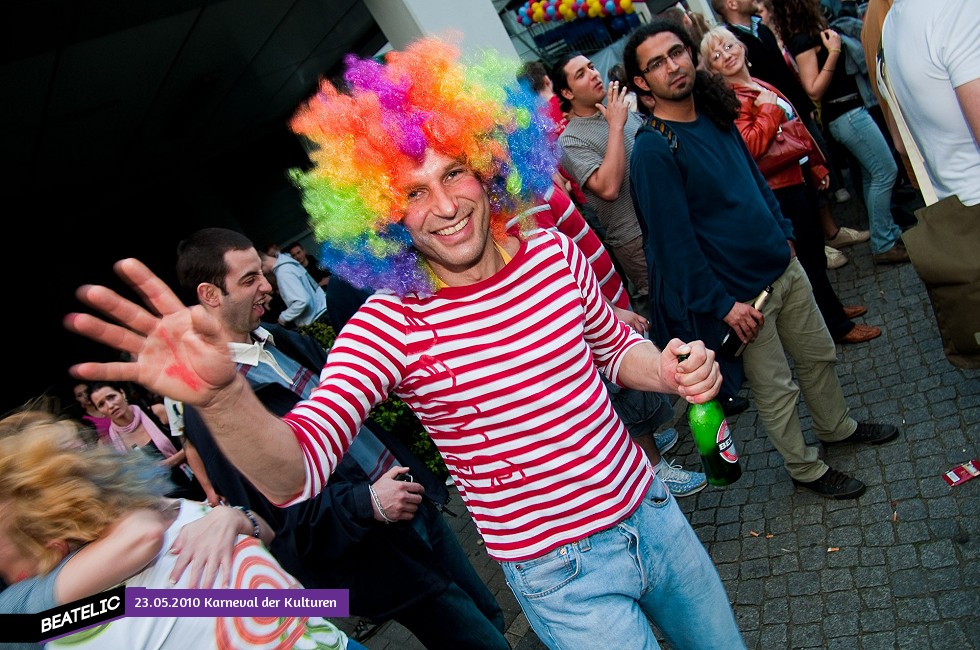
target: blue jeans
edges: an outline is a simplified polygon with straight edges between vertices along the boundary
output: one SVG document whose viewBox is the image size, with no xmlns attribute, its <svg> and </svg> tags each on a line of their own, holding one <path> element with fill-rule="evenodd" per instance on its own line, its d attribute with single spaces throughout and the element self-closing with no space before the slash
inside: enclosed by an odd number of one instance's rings
<svg viewBox="0 0 980 650">
<path fill-rule="evenodd" d="M 830 122 L 829 129 L 832 136 L 852 153 L 861 166 L 863 191 L 869 222 L 871 251 L 874 255 L 889 251 L 901 237 L 901 230 L 891 216 L 891 197 L 897 174 L 897 166 L 882 132 L 866 109 L 859 107 L 847 112 Z"/>
<path fill-rule="evenodd" d="M 655 477 L 641 505 L 631 516 L 610 528 L 527 561 L 501 562 L 505 577 L 539 639 L 552 650 L 566 650 L 602 647 L 628 647 L 632 650 L 651 650 L 660 648 L 649 622 L 655 623 L 674 650 L 713 649 L 745 649 L 727 594 L 715 568 L 696 534 L 661 480 Z"/>
<path fill-rule="evenodd" d="M 429 650 L 460 650 L 464 648 L 476 650 L 510 650 L 509 643 L 504 635 L 505 627 L 504 615 L 494 596 L 485 585 L 443 517 L 435 508 L 424 504 L 417 512 L 415 529 L 440 559 L 442 568 L 452 581 L 444 591 L 399 612 L 394 618 L 413 633 Z M 397 576 L 393 576 L 392 588 L 397 588 Z"/>
</svg>

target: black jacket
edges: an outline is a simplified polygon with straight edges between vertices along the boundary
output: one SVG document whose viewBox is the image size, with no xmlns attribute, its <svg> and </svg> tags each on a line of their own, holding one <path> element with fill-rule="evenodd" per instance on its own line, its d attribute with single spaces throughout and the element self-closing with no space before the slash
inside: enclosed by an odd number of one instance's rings
<svg viewBox="0 0 980 650">
<path fill-rule="evenodd" d="M 279 562 L 307 588 L 345 588 L 350 590 L 350 611 L 352 615 L 369 617 L 377 622 L 391 618 L 401 609 L 444 590 L 449 582 L 436 557 L 407 521 L 389 525 L 375 521 L 368 488 L 369 479 L 353 459 L 346 455 L 332 475 L 325 490 L 313 499 L 282 509 L 275 506 L 230 464 L 218 447 L 197 411 L 187 406 L 185 410 L 185 434 L 200 454 L 215 490 L 232 504 L 247 507 L 264 517 L 276 531 L 276 538 L 270 549 Z M 426 489 L 422 508 L 437 508 L 449 501 L 445 485 L 396 438 L 372 423 L 366 423 L 379 439 Z M 273 335 L 277 349 L 318 374 L 327 355 L 314 339 L 276 326 L 265 326 Z M 281 416 L 300 399 L 295 393 L 278 385 L 269 385 L 257 389 L 256 394 L 269 410 Z"/>
</svg>

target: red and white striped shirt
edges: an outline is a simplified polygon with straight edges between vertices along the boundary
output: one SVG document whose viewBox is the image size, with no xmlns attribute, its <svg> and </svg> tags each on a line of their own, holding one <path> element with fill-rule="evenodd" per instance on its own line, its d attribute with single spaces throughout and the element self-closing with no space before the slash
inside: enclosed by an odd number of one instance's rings
<svg viewBox="0 0 980 650">
<path fill-rule="evenodd" d="M 531 219 L 531 224 L 523 227 L 557 230 L 571 238 L 585 254 L 594 272 L 599 280 L 601 291 L 610 303 L 619 308 L 631 311 L 629 296 L 608 252 L 598 236 L 585 219 L 566 192 L 553 184 L 544 197 L 544 202 L 507 221 L 507 230 L 516 235 L 522 225 Z"/>
<path fill-rule="evenodd" d="M 632 441 L 611 405 L 596 366 L 615 382 L 625 352 L 634 346 L 650 344 L 613 316 L 584 254 L 561 233 L 542 231 L 523 241 L 516 256 L 496 275 L 470 286 L 445 288 L 426 298 L 374 294 L 347 324 L 331 350 L 318 387 L 286 416 L 305 453 L 307 480 L 301 499 L 319 493 L 370 409 L 393 392 L 415 412 L 441 453 L 493 559 L 509 561 L 529 559 L 612 526 L 631 514 L 641 501 L 654 473 L 644 454 Z"/>
</svg>

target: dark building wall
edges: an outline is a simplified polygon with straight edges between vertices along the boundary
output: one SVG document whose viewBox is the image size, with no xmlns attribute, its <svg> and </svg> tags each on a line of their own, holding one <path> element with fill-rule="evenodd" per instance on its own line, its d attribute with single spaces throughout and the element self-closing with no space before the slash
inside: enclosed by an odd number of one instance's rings
<svg viewBox="0 0 980 650">
<path fill-rule="evenodd" d="M 25 206 L 7 219 L 4 239 L 13 254 L 12 272 L 8 277 L 9 297 L 6 321 L 12 356 L 4 391 L 0 391 L 0 413 L 6 413 L 43 394 L 57 396 L 66 407 L 74 404 L 70 389 L 75 381 L 66 372 L 71 364 L 90 360 L 109 361 L 118 357 L 115 352 L 64 330 L 61 322 L 66 313 L 86 309 L 73 295 L 77 287 L 85 283 L 106 284 L 126 295 L 136 297 L 112 272 L 113 262 L 126 257 L 140 258 L 174 288 L 175 247 L 181 238 L 200 227 L 219 226 L 240 230 L 258 244 L 269 239 L 285 243 L 308 231 L 298 192 L 287 180 L 286 169 L 306 164 L 306 155 L 293 136 L 284 130 L 249 144 L 246 148 L 187 165 L 137 185 L 107 183 L 99 187 L 73 188 L 68 184 L 52 187 L 50 192 L 14 198 L 9 205 Z"/>
</svg>

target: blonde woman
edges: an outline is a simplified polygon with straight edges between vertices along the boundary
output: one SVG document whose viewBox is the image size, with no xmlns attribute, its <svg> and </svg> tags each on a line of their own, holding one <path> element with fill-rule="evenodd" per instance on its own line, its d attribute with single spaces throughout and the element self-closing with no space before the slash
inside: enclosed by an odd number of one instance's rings
<svg viewBox="0 0 980 650">
<path fill-rule="evenodd" d="M 18 415 L 13 422 L 4 421 L 0 431 L 9 436 L 0 440 L 0 576 L 8 586 L 0 595 L 0 613 L 34 613 L 102 591 L 121 582 L 128 586 L 154 588 L 206 588 L 215 585 L 236 588 L 300 588 L 295 579 L 281 568 L 261 543 L 271 541 L 271 529 L 249 512 L 223 506 L 211 509 L 204 503 L 159 497 L 165 489 L 159 469 L 139 454 L 120 458 L 107 448 L 79 449 L 65 446 L 77 429 L 74 423 L 43 415 Z M 149 618 L 123 618 L 52 643 L 48 647 L 66 644 L 77 650 L 150 647 L 166 649 L 237 647 L 290 648 L 299 643 L 321 648 L 361 648 L 327 621 L 319 618 L 239 619 L 160 616 Z"/>
</svg>

